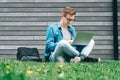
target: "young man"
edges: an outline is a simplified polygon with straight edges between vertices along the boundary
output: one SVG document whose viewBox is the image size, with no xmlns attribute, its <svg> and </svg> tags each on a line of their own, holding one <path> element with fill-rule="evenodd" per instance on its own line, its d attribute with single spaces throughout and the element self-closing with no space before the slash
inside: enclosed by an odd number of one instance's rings
<svg viewBox="0 0 120 80">
<path fill-rule="evenodd" d="M 46 46 L 44 56 L 46 60 L 46 61 L 50 61 L 55 62 L 58 60 L 58 57 L 62 57 L 65 61 L 69 62 L 70 60 L 74 61 L 74 59 L 76 60 L 77 58 L 78 63 L 80 60 L 84 61 L 88 61 L 97 62 L 100 60 L 96 58 L 89 58 L 88 56 L 93 48 L 94 44 L 94 40 L 92 38 L 89 44 L 83 47 L 79 46 L 73 46 L 71 45 L 73 42 L 74 37 L 75 39 L 76 33 L 74 27 L 70 24 L 74 21 L 76 12 L 75 9 L 74 9 L 70 7 L 65 7 L 62 11 L 61 18 L 60 22 L 57 22 L 51 25 L 47 28 L 46 37 Z"/>
</svg>

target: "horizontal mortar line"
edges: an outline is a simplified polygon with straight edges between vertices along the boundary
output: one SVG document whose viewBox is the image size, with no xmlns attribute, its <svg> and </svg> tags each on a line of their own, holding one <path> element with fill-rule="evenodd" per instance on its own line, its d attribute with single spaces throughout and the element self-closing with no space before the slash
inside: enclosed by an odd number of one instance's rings
<svg viewBox="0 0 120 80">
<path fill-rule="evenodd" d="M 28 47 L 32 48 L 35 47 L 39 49 L 45 49 L 45 44 L 44 46 L 42 45 L 43 46 L 39 45 L 0 45 L 0 49 L 17 49 L 19 47 Z M 113 49 L 113 46 L 107 45 L 94 45 L 96 46 L 92 49 Z M 101 48 L 101 46 L 102 46 L 102 47 Z"/>
<path fill-rule="evenodd" d="M 57 0 L 59 1 L 53 0 L 1 0 L 0 2 L 27 2 L 25 3 L 30 2 L 113 2 L 110 0 Z"/>
<path fill-rule="evenodd" d="M 9 45 L 0 45 L 0 49 L 17 49 L 19 47 L 28 47 L 33 48 L 34 47 L 40 49 L 44 49 L 46 47 L 42 45 L 43 46 L 39 45 L 13 45 L 15 46 Z"/>
<path fill-rule="evenodd" d="M 0 40 L 45 40 L 46 36 L 0 36 Z"/>
<path fill-rule="evenodd" d="M 33 26 L 40 25 L 49 25 L 55 22 L 0 22 L 0 26 L 4 25 L 8 26 L 6 25 L 22 25 L 20 26 L 25 25 L 35 25 Z M 73 22 L 73 25 L 113 25 L 113 22 Z M 117 23 L 120 24 L 120 22 Z"/>
<path fill-rule="evenodd" d="M 0 16 L 60 16 L 62 14 L 60 13 L 0 13 Z M 81 13 L 77 13 L 76 16 L 112 16 L 112 12 L 79 12 Z"/>
<path fill-rule="evenodd" d="M 0 36 L 0 40 L 45 40 L 46 38 L 46 36 L 34 36 L 30 35 L 32 36 Z M 95 39 L 105 40 L 103 39 L 108 40 L 106 39 L 111 40 L 113 39 L 113 36 L 109 36 L 105 35 L 107 36 L 93 36 L 94 40 Z M 120 40 L 120 35 L 119 38 Z"/>
</svg>

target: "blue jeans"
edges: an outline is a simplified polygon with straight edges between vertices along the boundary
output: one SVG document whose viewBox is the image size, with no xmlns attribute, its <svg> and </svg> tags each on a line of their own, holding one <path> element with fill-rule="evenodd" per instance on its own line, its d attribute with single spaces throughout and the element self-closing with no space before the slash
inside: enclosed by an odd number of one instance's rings
<svg viewBox="0 0 120 80">
<path fill-rule="evenodd" d="M 80 53 L 78 50 L 75 49 L 78 47 L 73 46 L 70 44 L 65 40 L 61 40 L 56 47 L 53 53 L 51 54 L 50 59 L 50 60 L 54 62 L 57 61 L 57 57 L 60 56 L 62 56 L 65 60 L 69 61 L 67 59 L 73 58 L 77 56 L 78 56 L 82 57 L 80 58 L 83 59 L 89 55 L 93 48 L 94 44 L 94 40 L 92 39 L 89 44 L 82 49 Z"/>
</svg>

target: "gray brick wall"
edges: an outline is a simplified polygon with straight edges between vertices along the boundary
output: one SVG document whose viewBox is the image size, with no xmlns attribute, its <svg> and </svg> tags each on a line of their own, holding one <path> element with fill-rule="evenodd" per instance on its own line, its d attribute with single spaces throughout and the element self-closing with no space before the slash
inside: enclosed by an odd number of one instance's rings
<svg viewBox="0 0 120 80">
<path fill-rule="evenodd" d="M 52 23 L 60 20 L 60 13 L 63 7 L 68 6 L 70 6 L 76 8 L 77 11 L 76 20 L 73 24 L 75 27 L 76 31 L 80 30 L 85 31 L 93 32 L 94 33 L 94 37 L 96 44 L 94 47 L 93 51 L 92 51 L 90 56 L 100 57 L 104 59 L 113 59 L 113 36 L 112 31 L 113 27 L 112 22 L 112 0 L 58 0 L 60 1 L 52 0 L 1 0 L 0 3 L 0 58 L 16 58 L 17 48 L 20 47 L 36 47 L 38 48 L 41 55 L 42 55 L 44 50 L 45 44 L 45 35 L 47 26 Z M 119 33 L 120 35 L 120 27 L 119 29 Z M 120 36 L 119 35 L 119 40 L 120 40 Z M 119 46 L 119 50 L 120 52 L 120 48 Z"/>
</svg>

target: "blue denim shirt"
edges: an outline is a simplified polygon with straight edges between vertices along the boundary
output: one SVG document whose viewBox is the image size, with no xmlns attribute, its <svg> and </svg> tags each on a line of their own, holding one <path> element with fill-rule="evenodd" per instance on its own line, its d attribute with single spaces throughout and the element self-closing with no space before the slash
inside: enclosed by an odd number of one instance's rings
<svg viewBox="0 0 120 80">
<path fill-rule="evenodd" d="M 47 57 L 48 59 L 51 54 L 51 51 L 52 53 L 55 49 L 59 41 L 63 39 L 63 35 L 61 29 L 60 24 L 61 23 L 57 22 L 49 26 L 48 27 L 46 33 L 46 45 L 44 54 L 45 60 Z M 71 40 L 73 40 L 75 38 L 76 34 L 74 27 L 73 28 L 70 24 L 70 26 L 68 26 L 68 30 L 70 31 L 71 35 Z"/>
</svg>

